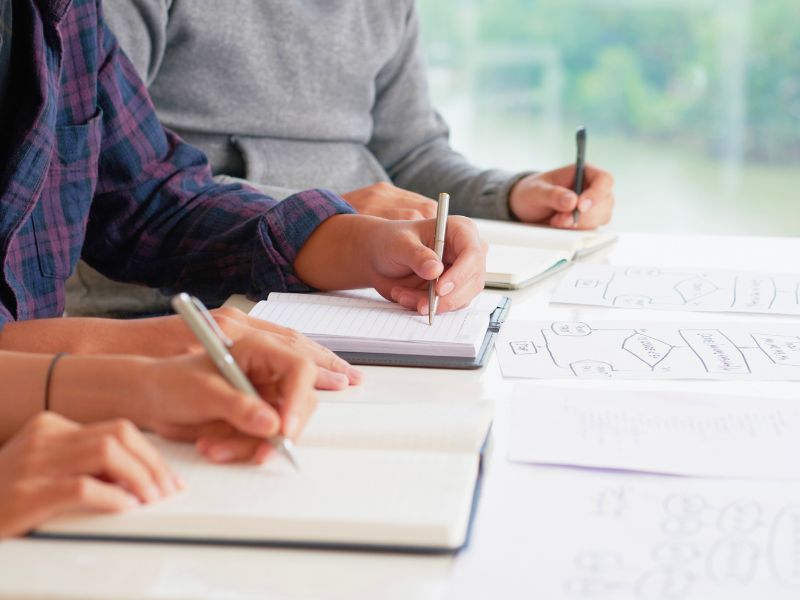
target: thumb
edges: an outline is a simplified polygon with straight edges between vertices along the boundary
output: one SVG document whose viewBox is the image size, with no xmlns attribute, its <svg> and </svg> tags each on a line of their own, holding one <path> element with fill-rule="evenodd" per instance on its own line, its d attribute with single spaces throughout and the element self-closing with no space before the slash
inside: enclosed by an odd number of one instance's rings
<svg viewBox="0 0 800 600">
<path fill-rule="evenodd" d="M 400 249 L 400 255 L 397 260 L 413 271 L 416 275 L 425 280 L 432 280 L 441 275 L 445 267 L 432 249 L 424 245 L 418 237 L 414 236 L 409 236 L 404 238 L 404 242 Z"/>
</svg>

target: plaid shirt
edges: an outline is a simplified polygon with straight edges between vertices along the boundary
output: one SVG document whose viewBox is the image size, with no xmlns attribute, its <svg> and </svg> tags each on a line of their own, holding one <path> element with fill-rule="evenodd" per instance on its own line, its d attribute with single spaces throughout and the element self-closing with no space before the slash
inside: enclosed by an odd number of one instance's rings
<svg viewBox="0 0 800 600">
<path fill-rule="evenodd" d="M 65 308 L 64 284 L 80 257 L 112 279 L 145 284 L 170 291 L 186 290 L 215 305 L 234 292 L 256 297 L 273 290 L 308 290 L 292 270 L 297 253 L 310 235 L 327 217 L 354 210 L 335 194 L 321 190 L 305 191 L 278 202 L 243 186 L 214 184 L 204 155 L 161 126 L 145 88 L 103 20 L 98 0 L 24 0 L 14 5 L 15 61 L 25 60 L 24 78 L 9 80 L 7 91 L 14 128 L 4 128 L 3 137 L 14 131 L 8 160 L 0 169 L 0 255 L 4 271 L 0 286 L 0 327 L 5 321 L 60 316 Z"/>
</svg>

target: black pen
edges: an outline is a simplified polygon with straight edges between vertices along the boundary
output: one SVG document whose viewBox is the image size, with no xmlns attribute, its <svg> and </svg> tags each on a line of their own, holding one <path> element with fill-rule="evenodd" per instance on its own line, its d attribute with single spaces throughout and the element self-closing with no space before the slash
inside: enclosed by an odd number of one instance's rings
<svg viewBox="0 0 800 600">
<path fill-rule="evenodd" d="M 586 140 L 586 128 L 582 126 L 576 131 L 576 142 L 577 150 L 576 165 L 574 185 L 574 191 L 579 197 L 584 188 Z M 579 214 L 577 203 L 572 215 L 573 219 L 573 227 L 578 226 Z"/>
</svg>

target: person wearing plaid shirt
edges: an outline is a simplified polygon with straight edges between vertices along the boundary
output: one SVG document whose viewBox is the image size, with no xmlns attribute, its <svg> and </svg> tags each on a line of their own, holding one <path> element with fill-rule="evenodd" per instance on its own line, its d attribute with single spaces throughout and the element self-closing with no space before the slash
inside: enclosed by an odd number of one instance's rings
<svg viewBox="0 0 800 600">
<path fill-rule="evenodd" d="M 213 181 L 204 155 L 161 126 L 142 82 L 104 23 L 97 0 L 21 0 L 14 2 L 14 63 L 4 96 L 9 125 L 2 130 L 7 151 L 0 182 L 0 253 L 3 263 L 0 298 L 0 349 L 144 352 L 152 339 L 173 338 L 181 349 L 187 345 L 186 335 L 152 336 L 151 322 L 134 325 L 77 319 L 51 320 L 64 312 L 64 280 L 71 274 L 79 257 L 115 280 L 139 283 L 169 291 L 188 291 L 217 306 L 235 292 L 258 298 L 272 291 L 371 287 L 408 308 L 426 311 L 425 283 L 441 274 L 438 286 L 443 311 L 466 305 L 482 287 L 485 259 L 475 226 L 464 218 L 451 217 L 444 266 L 430 249 L 435 222 L 392 222 L 356 214 L 338 195 L 322 190 L 306 190 L 279 202 L 241 184 L 221 185 Z"/>
<path fill-rule="evenodd" d="M 440 311 L 466 306 L 484 285 L 485 250 L 471 221 L 453 216 L 449 223 L 443 264 L 431 249 L 434 221 L 397 222 L 356 214 L 338 195 L 322 190 L 304 190 L 279 203 L 249 187 L 214 183 L 204 155 L 161 126 L 144 87 L 103 20 L 98 0 L 0 0 L 3 43 L 0 47 L 0 260 L 0 382 L 0 537 L 22 533 L 57 512 L 79 508 L 108 511 L 123 510 L 174 493 L 182 485 L 135 428 L 140 426 L 174 440 L 195 442 L 197 449 L 214 462 L 263 461 L 271 451 L 266 439 L 278 433 L 295 438 L 315 408 L 314 388 L 337 389 L 358 381 L 362 375 L 343 360 L 298 334 L 226 308 L 215 310 L 215 318 L 234 343 L 232 353 L 263 398 L 246 397 L 227 384 L 205 355 L 194 348 L 192 335 L 176 316 L 124 321 L 63 317 L 65 283 L 80 256 L 107 276 L 175 291 L 184 289 L 216 305 L 235 292 L 258 298 L 274 290 L 340 289 L 370 286 L 409 309 L 427 312 L 426 283 L 439 276 Z"/>
</svg>

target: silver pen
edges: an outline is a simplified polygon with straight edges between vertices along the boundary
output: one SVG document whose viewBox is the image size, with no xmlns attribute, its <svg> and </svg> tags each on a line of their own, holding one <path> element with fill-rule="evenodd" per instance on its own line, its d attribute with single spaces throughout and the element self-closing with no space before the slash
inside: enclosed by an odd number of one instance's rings
<svg viewBox="0 0 800 600">
<path fill-rule="evenodd" d="M 446 193 L 440 193 L 438 199 L 434 246 L 434 250 L 439 260 L 442 261 L 445 244 L 447 223 L 449 211 L 449 202 L 450 196 Z M 438 303 L 438 296 L 436 293 L 436 285 L 439 279 L 437 278 L 429 283 L 429 325 L 433 325 L 434 318 L 436 314 Z"/>
<path fill-rule="evenodd" d="M 233 342 L 225 335 L 209 311 L 200 300 L 185 293 L 181 293 L 172 298 L 171 303 L 172 307 L 181 317 L 205 349 L 211 359 L 224 377 L 237 389 L 260 400 L 262 399 L 247 377 L 238 366 L 229 350 L 233 346 Z M 282 453 L 295 468 L 300 470 L 292 451 L 293 446 L 291 440 L 281 435 L 276 435 L 268 440 L 278 451 Z"/>
</svg>

